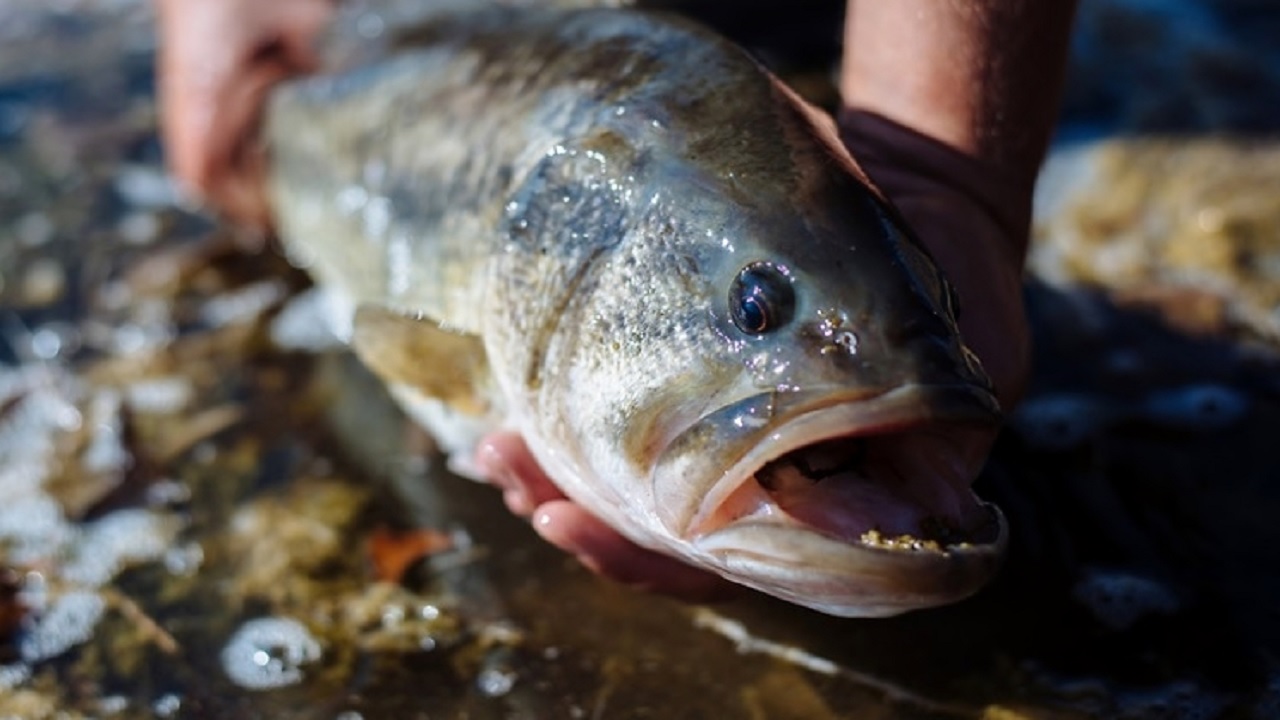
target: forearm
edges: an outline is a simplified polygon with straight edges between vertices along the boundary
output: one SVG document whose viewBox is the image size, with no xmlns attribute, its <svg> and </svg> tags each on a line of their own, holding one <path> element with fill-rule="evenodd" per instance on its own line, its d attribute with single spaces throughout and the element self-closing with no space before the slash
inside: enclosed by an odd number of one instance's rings
<svg viewBox="0 0 1280 720">
<path fill-rule="evenodd" d="M 1042 159 L 1057 113 L 1075 0 L 850 0 L 845 31 L 845 50 L 841 89 L 846 106 L 898 122 L 995 168 L 1012 179 L 1029 185 Z"/>
<path fill-rule="evenodd" d="M 1028 240 L 1034 180 L 1051 135 L 1058 108 L 1075 0 L 849 0 L 841 87 L 844 105 L 839 116 L 841 136 L 868 174 L 892 200 L 958 290 L 961 300 L 960 330 L 993 379 L 1002 403 L 1010 408 L 1022 394 L 1029 364 L 1029 345 L 1021 299 L 1021 273 Z"/>
</svg>

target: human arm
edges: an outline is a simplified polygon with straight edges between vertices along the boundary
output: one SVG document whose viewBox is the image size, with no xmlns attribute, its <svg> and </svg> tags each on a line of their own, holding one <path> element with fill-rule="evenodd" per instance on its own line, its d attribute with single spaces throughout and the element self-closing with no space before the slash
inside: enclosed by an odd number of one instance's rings
<svg viewBox="0 0 1280 720">
<path fill-rule="evenodd" d="M 1029 0 L 849 0 L 841 81 L 842 108 L 838 116 L 842 138 L 868 174 L 895 203 L 957 288 L 962 306 L 960 325 L 966 341 L 984 363 L 1007 410 L 1021 397 L 1027 377 L 1030 351 L 1021 294 L 1022 269 L 1027 243 L 1034 183 L 1057 117 L 1075 0 L 1036 2 Z"/>
</svg>

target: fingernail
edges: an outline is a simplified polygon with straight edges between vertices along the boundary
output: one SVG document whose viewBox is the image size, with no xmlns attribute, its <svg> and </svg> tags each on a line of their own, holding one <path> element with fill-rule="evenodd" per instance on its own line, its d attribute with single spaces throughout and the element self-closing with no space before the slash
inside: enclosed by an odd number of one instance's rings
<svg viewBox="0 0 1280 720">
<path fill-rule="evenodd" d="M 517 484 L 515 474 L 500 452 L 492 444 L 485 442 L 478 446 L 475 457 L 476 465 L 485 476 L 490 483 L 506 489 L 513 489 Z"/>
<path fill-rule="evenodd" d="M 527 515 L 533 511 L 534 506 L 524 486 L 517 475 L 499 451 L 493 446 L 484 442 L 477 448 L 476 459 L 477 466 L 490 483 L 503 491 L 503 500 L 512 514 Z"/>
</svg>

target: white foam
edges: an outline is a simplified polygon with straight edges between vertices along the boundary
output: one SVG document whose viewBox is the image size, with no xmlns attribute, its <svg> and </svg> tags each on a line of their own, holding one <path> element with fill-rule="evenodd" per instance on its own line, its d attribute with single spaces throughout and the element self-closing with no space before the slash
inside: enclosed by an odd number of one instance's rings
<svg viewBox="0 0 1280 720">
<path fill-rule="evenodd" d="M 174 533 L 174 524 L 164 517 L 148 510 L 125 509 L 108 514 L 85 527 L 74 551 L 74 557 L 63 567 L 61 575 L 64 580 L 88 587 L 104 585 L 128 565 L 161 558 L 168 549 Z"/>
<path fill-rule="evenodd" d="M 14 663 L 6 665 L 0 665 L 0 690 L 12 690 L 23 684 L 29 680 L 31 676 L 31 670 L 30 666 L 24 663 Z"/>
<path fill-rule="evenodd" d="M 34 663 L 55 657 L 69 649 L 88 640 L 105 609 L 105 602 L 98 593 L 86 591 L 72 591 L 57 597 L 50 608 L 22 636 L 19 642 L 19 653 L 25 662 Z"/>
<path fill-rule="evenodd" d="M 267 617 L 248 621 L 239 628 L 223 649 L 220 657 L 224 672 L 231 681 L 243 688 L 257 690 L 276 688 L 299 683 L 303 677 L 302 666 L 318 660 L 321 656 L 320 645 L 305 627 L 296 620 L 280 617 Z"/>
<path fill-rule="evenodd" d="M 58 551 L 75 537 L 75 530 L 65 519 L 60 505 L 47 495 L 36 494 L 9 500 L 0 511 L 0 538 L 7 542 L 8 548 L 6 562 L 16 566 L 36 565 L 53 557 Z"/>
</svg>

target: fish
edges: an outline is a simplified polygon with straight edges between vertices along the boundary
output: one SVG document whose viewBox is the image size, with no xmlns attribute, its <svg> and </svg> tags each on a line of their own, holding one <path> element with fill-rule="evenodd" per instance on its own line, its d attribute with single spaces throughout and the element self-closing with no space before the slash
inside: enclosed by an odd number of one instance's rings
<svg viewBox="0 0 1280 720">
<path fill-rule="evenodd" d="M 1008 540 L 1005 518 L 970 489 L 1002 419 L 990 380 L 958 334 L 956 295 L 927 252 L 838 141 L 830 118 L 811 107 L 739 47 L 689 20 L 641 10 L 504 8 L 451 13 L 416 29 L 413 45 L 366 66 L 289 82 L 272 93 L 264 122 L 269 198 L 286 254 L 333 297 L 335 330 L 464 471 L 480 436 L 499 428 L 520 432 L 538 461 L 562 492 L 632 541 L 772 596 L 831 615 L 873 618 L 956 601 L 974 593 L 997 573 Z"/>
</svg>

